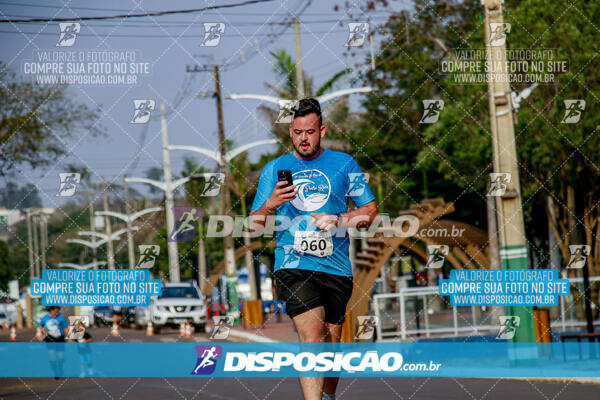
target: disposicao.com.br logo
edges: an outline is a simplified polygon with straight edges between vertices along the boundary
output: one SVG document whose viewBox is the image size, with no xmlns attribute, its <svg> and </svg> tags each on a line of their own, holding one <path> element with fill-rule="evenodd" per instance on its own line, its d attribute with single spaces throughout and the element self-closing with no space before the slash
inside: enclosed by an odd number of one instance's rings
<svg viewBox="0 0 600 400">
<path fill-rule="evenodd" d="M 212 353 L 219 353 L 216 358 L 224 358 L 223 373 L 234 372 L 259 372 L 263 373 L 284 371 L 293 372 L 338 372 L 353 373 L 358 372 L 365 373 L 415 371 L 431 372 L 439 371 L 441 364 L 430 361 L 426 363 L 404 363 L 403 356 L 396 352 L 387 352 L 381 353 L 377 351 L 355 352 L 301 352 L 297 353 L 287 352 L 227 352 L 221 357 L 220 351 L 213 351 L 206 346 L 196 346 L 203 349 L 198 349 L 198 362 L 192 374 L 197 375 L 211 374 L 215 371 L 216 361 Z M 211 358 L 210 371 L 204 362 L 207 358 Z"/>
</svg>

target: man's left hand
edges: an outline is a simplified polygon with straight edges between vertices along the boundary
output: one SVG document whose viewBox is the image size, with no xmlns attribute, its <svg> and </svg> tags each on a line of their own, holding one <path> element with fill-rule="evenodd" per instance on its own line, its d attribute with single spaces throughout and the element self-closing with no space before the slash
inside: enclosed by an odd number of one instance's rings
<svg viewBox="0 0 600 400">
<path fill-rule="evenodd" d="M 309 226 L 312 226 L 316 221 L 316 226 L 320 229 L 324 231 L 328 231 L 338 225 L 338 216 L 325 213 L 311 213 L 310 215 L 314 218 L 309 222 Z"/>
</svg>

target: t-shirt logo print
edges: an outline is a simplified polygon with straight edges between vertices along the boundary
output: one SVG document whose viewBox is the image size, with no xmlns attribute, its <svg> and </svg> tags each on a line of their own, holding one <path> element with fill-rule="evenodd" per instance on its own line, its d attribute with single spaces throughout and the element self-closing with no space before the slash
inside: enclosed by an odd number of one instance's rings
<svg viewBox="0 0 600 400">
<path fill-rule="evenodd" d="M 290 203 L 299 210 L 309 212 L 317 210 L 326 204 L 330 196 L 331 190 L 331 183 L 325 174 L 320 171 L 315 169 L 298 171 L 292 175 L 293 181 L 298 191 L 297 195 Z"/>
</svg>

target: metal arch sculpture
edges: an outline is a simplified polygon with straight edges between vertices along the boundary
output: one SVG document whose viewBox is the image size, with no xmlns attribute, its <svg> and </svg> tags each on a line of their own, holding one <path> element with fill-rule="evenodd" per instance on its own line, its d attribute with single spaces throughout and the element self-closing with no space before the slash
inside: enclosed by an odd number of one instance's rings
<svg viewBox="0 0 600 400">
<path fill-rule="evenodd" d="M 398 248 L 406 248 L 423 260 L 427 260 L 427 253 L 419 243 L 430 244 L 445 244 L 449 246 L 449 253 L 446 258 L 454 268 L 489 268 L 489 257 L 487 248 L 488 238 L 485 232 L 473 226 L 462 222 L 449 220 L 440 220 L 441 217 L 454 211 L 454 203 L 445 203 L 443 199 L 423 200 L 420 204 L 414 205 L 408 210 L 400 212 L 400 215 L 411 214 L 418 218 L 420 223 L 418 233 L 413 238 L 378 235 L 367 239 L 368 246 L 356 255 L 354 278 L 354 290 L 348 305 L 347 318 L 343 328 L 343 341 L 352 341 L 357 328 L 357 316 L 367 314 L 371 295 L 375 281 L 380 273 L 381 269 Z M 449 231 L 453 226 L 459 229 L 464 229 L 465 234 L 458 237 L 431 238 L 419 234 L 430 228 Z"/>
<path fill-rule="evenodd" d="M 353 292 L 347 307 L 347 317 L 343 329 L 351 335 L 344 334 L 343 340 L 347 341 L 353 337 L 357 327 L 357 316 L 367 314 L 371 295 L 376 279 L 379 275 L 382 267 L 400 245 L 409 238 L 396 236 L 386 237 L 382 233 L 366 239 L 368 246 L 356 254 Z M 399 215 L 413 215 L 419 219 L 419 226 L 424 226 L 445 215 L 454 211 L 454 203 L 446 203 L 443 199 L 427 199 L 418 204 L 413 204 L 409 210 L 401 211 Z"/>
</svg>

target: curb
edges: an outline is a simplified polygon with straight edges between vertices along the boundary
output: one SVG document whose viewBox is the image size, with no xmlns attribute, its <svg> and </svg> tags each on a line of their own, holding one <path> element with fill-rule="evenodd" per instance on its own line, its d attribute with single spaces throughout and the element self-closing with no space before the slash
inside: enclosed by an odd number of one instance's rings
<svg viewBox="0 0 600 400">
<path fill-rule="evenodd" d="M 235 329 L 230 329 L 229 336 L 232 336 L 240 339 L 244 339 L 251 342 L 267 342 L 271 343 L 280 342 L 264 336 L 262 336 L 242 331 Z"/>
<path fill-rule="evenodd" d="M 531 380 L 551 382 L 564 383 L 570 383 L 589 384 L 600 385 L 600 378 L 592 377 L 567 377 L 563 378 L 559 377 L 513 377 L 508 379 L 523 380 Z"/>
</svg>

